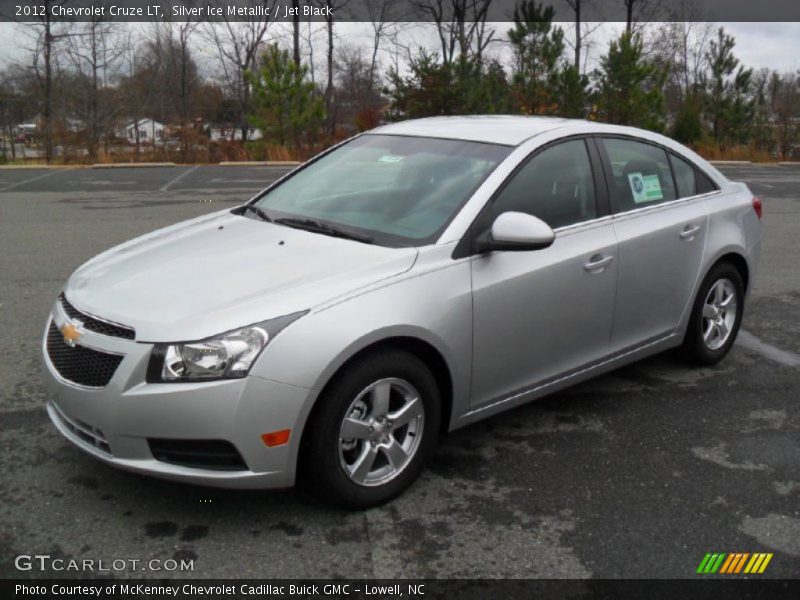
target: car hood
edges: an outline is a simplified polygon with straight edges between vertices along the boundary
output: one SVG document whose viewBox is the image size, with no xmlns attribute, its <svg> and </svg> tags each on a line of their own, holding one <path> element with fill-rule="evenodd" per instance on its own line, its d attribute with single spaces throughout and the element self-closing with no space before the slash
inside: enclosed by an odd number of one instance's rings
<svg viewBox="0 0 800 600">
<path fill-rule="evenodd" d="M 79 268 L 64 287 L 67 298 L 78 309 L 103 319 L 135 327 L 137 340 L 155 342 L 197 340 L 257 322 L 308 309 L 352 291 L 406 271 L 414 264 L 418 252 L 412 248 L 387 248 L 290 228 L 236 215 L 223 211 L 165 228 L 133 240 L 102 253 Z"/>
</svg>

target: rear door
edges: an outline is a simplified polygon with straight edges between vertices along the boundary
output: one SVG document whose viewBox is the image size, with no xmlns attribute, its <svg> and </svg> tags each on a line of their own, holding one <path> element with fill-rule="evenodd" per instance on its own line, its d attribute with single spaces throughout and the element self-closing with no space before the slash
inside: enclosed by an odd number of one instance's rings
<svg viewBox="0 0 800 600">
<path fill-rule="evenodd" d="M 619 242 L 619 266 L 617 296 L 611 340 L 612 352 L 625 351 L 666 336 L 675 331 L 692 299 L 691 295 L 698 277 L 707 235 L 708 213 L 703 199 L 697 196 L 697 186 L 692 165 L 654 144 L 632 138 L 605 137 L 598 140 L 605 167 L 609 187 L 614 231 Z"/>
</svg>

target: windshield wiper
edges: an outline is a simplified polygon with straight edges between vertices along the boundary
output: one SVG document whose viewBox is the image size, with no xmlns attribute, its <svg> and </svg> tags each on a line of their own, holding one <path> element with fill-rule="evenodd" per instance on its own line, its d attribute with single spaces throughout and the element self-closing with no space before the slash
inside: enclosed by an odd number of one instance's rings
<svg viewBox="0 0 800 600">
<path fill-rule="evenodd" d="M 247 204 L 236 208 L 231 211 L 235 214 L 243 215 L 247 212 L 253 212 L 260 220 L 268 222 L 272 222 L 273 220 L 264 210 L 257 206 L 251 204 Z"/>
<path fill-rule="evenodd" d="M 331 236 L 357 241 L 368 244 L 373 243 L 373 238 L 359 234 L 343 230 L 331 225 L 311 219 L 289 218 L 279 218 L 274 220 L 275 223 L 290 227 L 318 233 Z"/>
</svg>

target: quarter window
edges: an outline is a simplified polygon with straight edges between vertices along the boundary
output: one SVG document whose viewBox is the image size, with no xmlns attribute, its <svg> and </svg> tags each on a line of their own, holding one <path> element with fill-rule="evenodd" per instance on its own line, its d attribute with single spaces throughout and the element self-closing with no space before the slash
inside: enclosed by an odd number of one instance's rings
<svg viewBox="0 0 800 600">
<path fill-rule="evenodd" d="M 702 171 L 697 171 L 696 173 L 697 183 L 696 181 L 697 189 L 697 194 L 703 194 L 712 192 L 718 190 L 717 185 L 706 175 Z"/>
<path fill-rule="evenodd" d="M 611 193 L 615 212 L 623 212 L 643 207 L 650 206 L 677 199 L 675 186 L 666 152 L 657 146 L 631 140 L 610 138 L 602 140 L 612 167 Z"/>
<path fill-rule="evenodd" d="M 524 212 L 540 218 L 553 228 L 560 227 L 596 218 L 597 213 L 591 164 L 584 140 L 571 140 L 546 149 L 537 154 L 512 177 L 494 201 L 493 212 L 495 216 L 507 211 Z"/>
<path fill-rule="evenodd" d="M 693 196 L 697 194 L 697 185 L 694 167 L 683 159 L 671 153 L 670 156 L 677 186 L 678 198 L 685 198 Z"/>
</svg>

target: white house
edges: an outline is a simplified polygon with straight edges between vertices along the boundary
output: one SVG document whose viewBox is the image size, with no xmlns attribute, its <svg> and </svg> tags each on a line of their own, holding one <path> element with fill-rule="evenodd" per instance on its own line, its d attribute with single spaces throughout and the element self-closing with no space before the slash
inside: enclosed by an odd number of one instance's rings
<svg viewBox="0 0 800 600">
<path fill-rule="evenodd" d="M 120 132 L 125 139 L 132 144 L 136 144 L 136 131 L 138 126 L 139 142 L 151 144 L 157 141 L 159 142 L 163 140 L 165 133 L 165 125 L 151 119 L 141 119 L 137 122 L 131 122 L 125 125 L 124 129 Z"/>
</svg>

